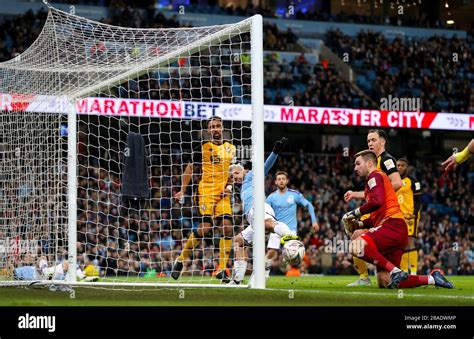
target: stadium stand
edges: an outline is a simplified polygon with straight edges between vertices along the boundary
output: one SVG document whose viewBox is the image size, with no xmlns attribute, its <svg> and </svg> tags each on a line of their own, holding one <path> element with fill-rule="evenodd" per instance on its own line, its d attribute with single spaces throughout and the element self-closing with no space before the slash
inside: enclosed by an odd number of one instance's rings
<svg viewBox="0 0 474 339">
<path fill-rule="evenodd" d="M 367 92 L 376 102 L 380 102 L 380 98 L 387 97 L 389 93 L 399 97 L 420 97 L 422 101 L 422 110 L 429 111 L 439 111 L 463 113 L 468 111 L 471 104 L 470 100 L 471 92 L 474 87 L 474 68 L 472 51 L 474 46 L 474 38 L 470 35 L 465 39 L 455 37 L 451 39 L 435 36 L 425 40 L 411 40 L 399 38 L 389 41 L 382 33 L 361 31 L 356 38 L 352 38 L 336 30 L 327 32 L 325 42 L 331 49 L 341 56 L 347 53 L 350 63 L 355 70 L 362 74 L 358 77 L 358 85 Z"/>
<path fill-rule="evenodd" d="M 376 103 L 389 94 L 402 97 L 420 96 L 422 103 L 421 107 L 423 111 L 467 112 L 472 105 L 472 89 L 474 85 L 474 69 L 472 54 L 474 41 L 471 35 L 464 39 L 456 37 L 449 39 L 435 36 L 425 40 L 412 40 L 397 38 L 391 41 L 382 34 L 375 32 L 360 32 L 355 39 L 336 30 L 327 32 L 324 42 L 340 57 L 348 52 L 350 65 L 358 73 L 356 84 L 373 100 L 370 101 L 358 92 L 352 83 L 342 80 L 340 76 L 340 71 L 331 64 L 312 64 L 296 58 L 288 64 L 277 56 L 266 59 L 266 104 L 285 104 L 291 101 L 299 105 L 315 105 L 337 107 L 377 108 Z M 22 16 L 4 20 L 0 37 L 0 60 L 4 61 L 14 57 L 32 43 L 41 30 L 45 17 L 44 10 L 37 13 L 30 11 Z M 102 19 L 105 23 L 123 26 L 138 27 L 180 27 L 177 16 L 167 17 L 161 12 L 147 8 L 145 16 L 141 15 L 136 7 L 123 6 L 120 2 L 115 2 L 110 11 L 110 17 Z M 271 51 L 303 51 L 291 29 L 281 32 L 275 24 L 267 23 L 264 28 L 266 35 L 264 49 Z M 458 57 L 457 61 L 452 61 L 453 53 L 457 53 Z M 431 51 L 428 56 L 422 53 L 425 49 Z M 403 72 L 399 72 L 404 65 Z"/>
</svg>

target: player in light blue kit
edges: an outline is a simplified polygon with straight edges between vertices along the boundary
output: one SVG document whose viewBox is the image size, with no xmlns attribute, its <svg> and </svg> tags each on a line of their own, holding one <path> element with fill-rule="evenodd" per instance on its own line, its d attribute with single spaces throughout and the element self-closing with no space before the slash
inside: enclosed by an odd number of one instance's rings
<svg viewBox="0 0 474 339">
<path fill-rule="evenodd" d="M 237 235 L 234 241 L 235 251 L 234 275 L 232 284 L 240 284 L 244 278 L 247 266 L 247 262 L 245 258 L 245 246 L 252 245 L 254 232 L 253 217 L 253 171 L 247 171 L 240 165 L 231 165 L 229 169 L 230 179 L 235 183 L 242 183 L 241 193 L 240 193 L 243 204 L 243 211 L 250 225 Z M 265 224 L 264 226 L 266 231 L 273 232 L 280 236 L 283 242 L 294 239 L 298 239 L 298 237 L 292 234 L 290 228 L 284 223 L 276 220 L 273 210 L 270 205 L 265 204 Z M 274 146 L 273 151 L 266 160 L 264 166 L 264 175 L 266 176 L 274 164 L 280 152 L 287 140 L 285 137 L 276 142 Z"/>
<path fill-rule="evenodd" d="M 47 260 L 45 256 L 41 256 L 38 261 L 37 265 L 34 265 L 34 258 L 30 256 L 24 261 L 31 264 L 14 268 L 13 273 L 13 279 L 16 280 L 32 281 L 39 280 L 67 280 L 67 276 L 69 267 L 69 262 L 66 260 L 52 266 L 48 266 Z M 98 277 L 86 277 L 82 270 L 78 266 L 76 270 L 76 275 L 79 281 L 93 282 L 98 280 Z"/>
<path fill-rule="evenodd" d="M 266 201 L 274 210 L 276 219 L 288 225 L 293 235 L 297 235 L 297 205 L 307 207 L 311 217 L 311 221 L 315 232 L 319 231 L 319 228 L 313 205 L 299 192 L 288 188 L 289 177 L 287 172 L 279 171 L 276 174 L 275 184 L 279 188 L 268 196 Z M 269 275 L 273 259 L 280 247 L 281 237 L 275 233 L 271 233 L 269 239 L 267 247 L 268 251 L 267 252 L 265 265 L 267 278 Z"/>
</svg>

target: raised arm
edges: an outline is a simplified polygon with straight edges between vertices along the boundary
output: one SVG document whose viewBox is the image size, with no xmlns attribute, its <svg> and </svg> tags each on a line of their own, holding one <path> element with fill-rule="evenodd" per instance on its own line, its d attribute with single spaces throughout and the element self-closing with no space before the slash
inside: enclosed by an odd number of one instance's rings
<svg viewBox="0 0 474 339">
<path fill-rule="evenodd" d="M 281 140 L 275 142 L 272 153 L 269 155 L 265 162 L 264 167 L 264 175 L 267 177 L 268 173 L 275 163 L 277 159 L 279 154 L 286 143 L 288 139 L 283 137 Z"/>
<path fill-rule="evenodd" d="M 273 166 L 275 164 L 276 160 L 278 157 L 278 155 L 272 152 L 265 161 L 264 166 L 264 175 L 267 176 L 270 170 Z"/>
</svg>

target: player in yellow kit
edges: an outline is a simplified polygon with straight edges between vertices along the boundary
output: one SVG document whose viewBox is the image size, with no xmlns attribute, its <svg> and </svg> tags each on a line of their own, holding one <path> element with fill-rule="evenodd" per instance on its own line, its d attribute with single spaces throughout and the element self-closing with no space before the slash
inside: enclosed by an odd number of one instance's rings
<svg viewBox="0 0 474 339">
<path fill-rule="evenodd" d="M 378 129 L 372 129 L 368 131 L 367 140 L 369 149 L 377 154 L 377 169 L 381 170 L 388 176 L 395 191 L 402 187 L 402 181 L 400 175 L 397 170 L 396 159 L 388 153 L 385 149 L 387 138 L 385 131 Z M 369 277 L 366 263 L 362 259 L 353 256 L 354 265 L 359 275 L 359 279 L 354 282 L 347 285 L 348 286 L 370 286 L 371 282 Z M 363 191 L 357 192 L 347 191 L 344 196 L 344 200 L 347 202 L 353 199 L 364 199 L 365 195 Z M 361 221 L 368 217 L 368 215 L 363 215 Z"/>
<path fill-rule="evenodd" d="M 207 129 L 211 139 L 203 142 L 193 149 L 192 161 L 188 163 L 183 176 L 181 190 L 174 196 L 178 201 L 182 201 L 185 192 L 194 172 L 194 166 L 201 166 L 201 179 L 198 186 L 198 194 L 193 198 L 198 207 L 201 221 L 198 227 L 189 237 L 179 257 L 174 260 L 171 276 L 176 280 L 179 278 L 184 265 L 184 261 L 189 258 L 192 252 L 199 244 L 202 238 L 211 232 L 214 224 L 221 226 L 222 236 L 219 243 L 220 251 L 219 265 L 220 269 L 216 277 L 224 282 L 230 281 L 226 271 L 227 262 L 231 252 L 233 235 L 232 212 L 230 197 L 232 186 L 228 180 L 229 168 L 236 155 L 236 147 L 223 139 L 223 125 L 221 117 L 212 117 L 208 122 Z"/>
<path fill-rule="evenodd" d="M 409 164 L 407 158 L 400 158 L 397 163 L 398 170 L 402 179 L 403 185 L 397 192 L 398 201 L 406 223 L 408 228 L 408 245 L 401 259 L 400 268 L 404 271 L 413 275 L 417 274 L 418 253 L 415 247 L 415 243 L 420 216 L 421 202 L 421 185 L 419 181 L 412 176 L 408 175 L 408 168 Z"/>
</svg>

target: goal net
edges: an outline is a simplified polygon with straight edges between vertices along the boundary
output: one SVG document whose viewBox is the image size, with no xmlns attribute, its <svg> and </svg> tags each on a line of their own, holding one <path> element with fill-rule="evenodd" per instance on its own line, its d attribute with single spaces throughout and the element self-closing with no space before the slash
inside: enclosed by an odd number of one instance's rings
<svg viewBox="0 0 474 339">
<path fill-rule="evenodd" d="M 219 271 L 232 275 L 232 239 L 246 224 L 237 186 L 232 185 L 229 193 L 228 168 L 235 161 L 254 168 L 255 208 L 263 212 L 264 192 L 263 169 L 263 81 L 261 16 L 256 16 L 235 24 L 192 28 L 150 29 L 117 27 L 89 20 L 49 7 L 48 17 L 41 34 L 29 49 L 12 60 L 0 64 L 0 279 L 2 285 L 46 281 L 121 286 L 172 284 L 190 284 L 194 286 L 220 286 Z M 263 228 L 256 232 L 254 250 L 255 287 L 264 287 L 263 268 Z M 182 270 L 173 274 L 173 261 L 182 262 Z M 263 224 L 263 213 L 257 212 L 254 221 Z"/>
</svg>

